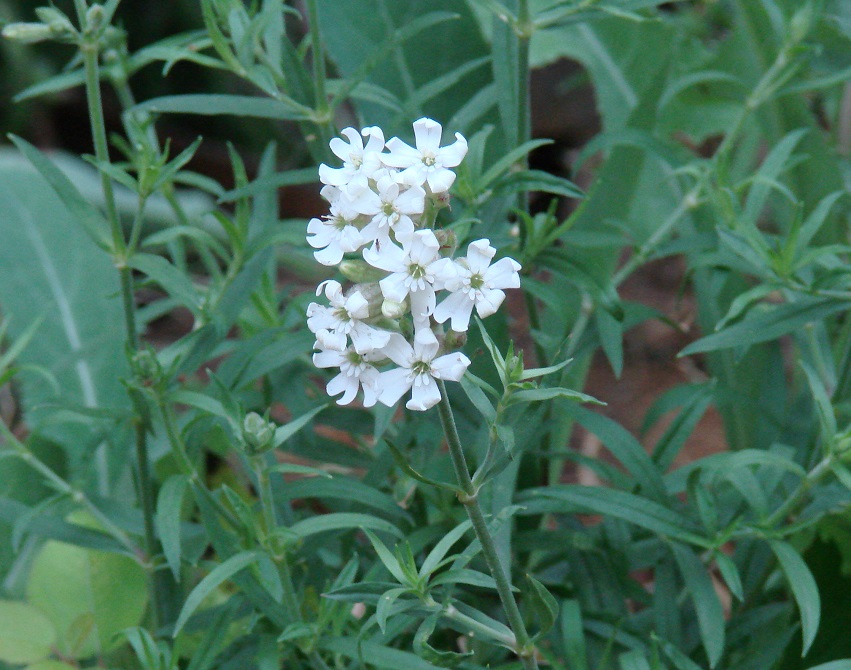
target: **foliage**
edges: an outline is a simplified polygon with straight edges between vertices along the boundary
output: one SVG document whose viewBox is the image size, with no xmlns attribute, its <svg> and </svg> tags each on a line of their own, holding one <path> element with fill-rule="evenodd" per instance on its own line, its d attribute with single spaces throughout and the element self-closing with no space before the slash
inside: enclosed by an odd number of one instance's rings
<svg viewBox="0 0 851 670">
<path fill-rule="evenodd" d="M 192 29 L 145 44 L 139 22 L 121 21 L 124 5 L 77 0 L 39 9 L 4 28 L 6 50 L 24 63 L 34 41 L 57 41 L 70 54 L 66 69 L 38 82 L 27 70 L 22 100 L 85 86 L 94 153 L 83 161 L 41 151 L 19 136 L 0 156 L 0 292 L 4 421 L 0 425 L 0 668 L 122 667 L 145 670 L 254 668 L 507 668 L 632 669 L 840 670 L 851 666 L 844 612 L 851 592 L 849 530 L 851 491 L 851 343 L 848 214 L 851 13 L 843 0 L 683 1 L 631 0 L 305 1 L 302 13 L 282 0 L 201 0 Z M 468 333 L 469 371 L 436 411 L 330 406 L 310 357 L 313 340 L 304 316 L 316 282 L 331 276 L 313 261 L 303 220 L 281 218 L 277 188 L 316 182 L 316 164 L 338 165 L 328 146 L 342 126 L 374 126 L 409 140 L 411 121 L 426 115 L 468 138 L 470 149 L 439 222 L 463 242 L 485 237 L 523 265 L 516 303 Z M 586 387 L 589 365 L 598 350 L 619 376 L 631 330 L 651 319 L 682 328 L 650 307 L 622 299 L 622 283 L 647 264 L 675 256 L 685 267 L 683 294 L 694 300 L 698 334 L 679 353 L 699 374 L 655 400 L 644 424 L 665 426 L 647 446 L 595 407 Z M 565 57 L 578 62 L 594 93 L 602 129 L 577 155 L 570 175 L 537 169 L 529 103 L 529 72 Z M 161 130 L 177 115 L 193 119 L 228 116 L 267 140 L 256 168 L 231 145 L 228 185 L 199 173 L 193 159 L 204 141 L 165 140 Z M 710 411 L 720 414 L 727 443 L 716 452 L 684 463 L 684 447 Z M 167 83 L 193 72 L 211 87 L 172 87 L 137 103 L 136 85 L 156 68 Z M 167 315 L 185 315 L 192 327 L 166 341 L 154 340 L 152 325 Z M 107 137 L 101 92 L 122 104 L 121 133 Z M 574 449 L 579 431 L 596 436 L 607 452 L 597 457 Z M 563 478 L 568 463 L 591 475 L 589 484 Z"/>
</svg>

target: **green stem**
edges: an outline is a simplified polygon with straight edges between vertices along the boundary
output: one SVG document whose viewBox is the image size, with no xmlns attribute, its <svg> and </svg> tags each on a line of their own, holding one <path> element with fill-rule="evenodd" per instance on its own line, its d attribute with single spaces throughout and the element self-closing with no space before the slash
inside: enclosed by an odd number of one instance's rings
<svg viewBox="0 0 851 670">
<path fill-rule="evenodd" d="M 442 397 L 438 407 L 441 421 L 447 441 L 454 470 L 460 487 L 459 498 L 463 504 L 472 523 L 475 534 L 481 545 L 483 554 L 489 570 L 496 583 L 498 593 L 511 629 L 514 634 L 516 642 L 515 650 L 525 670 L 534 670 L 538 669 L 534 647 L 531 643 L 521 614 L 511 589 L 510 579 L 499 557 L 495 543 L 488 528 L 478 501 L 478 491 L 471 478 L 457 430 L 451 406 L 445 386 L 441 380 L 436 380 Z"/>
<path fill-rule="evenodd" d="M 273 533 L 278 524 L 276 516 L 269 472 L 262 456 L 251 457 L 252 466 L 257 482 L 266 533 L 267 549 L 278 567 L 283 593 L 283 604 L 292 623 L 299 623 L 304 621 L 298 600 L 289 564 L 286 550 L 281 550 L 276 544 Z M 305 651 L 314 669 L 321 670 L 330 670 L 327 665 L 316 650 Z"/>
<path fill-rule="evenodd" d="M 318 18 L 317 0 L 307 0 L 308 22 L 311 35 L 312 66 L 315 95 L 315 109 L 317 120 L 317 126 L 322 144 L 327 145 L 334 133 L 332 125 L 331 112 L 326 87 L 326 68 L 324 52 Z"/>
<path fill-rule="evenodd" d="M 58 491 L 66 495 L 89 512 L 103 528 L 105 532 L 123 546 L 141 564 L 150 569 L 150 554 L 147 554 L 133 542 L 129 535 L 111 521 L 88 497 L 83 491 L 73 486 L 42 461 L 25 445 L 19 441 L 3 421 L 0 421 L 0 430 L 5 440 L 22 460 L 35 470 Z"/>
<path fill-rule="evenodd" d="M 97 36 L 90 35 L 87 14 L 87 4 L 85 0 L 74 0 L 83 38 L 79 46 L 84 62 L 87 104 L 96 159 L 102 164 L 109 164 L 109 155 L 100 86 L 99 59 L 99 44 Z M 117 208 L 111 178 L 102 170 L 100 176 L 107 214 L 112 236 L 112 249 L 116 266 L 119 270 L 127 343 L 133 351 L 138 350 L 139 344 L 135 315 L 136 311 L 132 272 L 127 265 L 127 247 Z M 147 432 L 144 418 L 137 415 L 134 426 L 136 462 L 140 499 L 144 520 L 145 552 L 149 559 L 158 553 L 158 545 L 154 528 L 153 484 L 150 477 L 146 437 Z M 152 594 L 154 628 L 158 628 L 166 597 L 164 582 L 154 574 Z M 141 220 L 141 210 L 137 214 L 137 221 Z"/>
<path fill-rule="evenodd" d="M 812 488 L 828 476 L 831 472 L 831 467 L 835 458 L 834 454 L 829 454 L 816 465 L 799 484 L 795 490 L 773 514 L 766 519 L 765 525 L 770 528 L 775 527 L 796 511 Z"/>
</svg>

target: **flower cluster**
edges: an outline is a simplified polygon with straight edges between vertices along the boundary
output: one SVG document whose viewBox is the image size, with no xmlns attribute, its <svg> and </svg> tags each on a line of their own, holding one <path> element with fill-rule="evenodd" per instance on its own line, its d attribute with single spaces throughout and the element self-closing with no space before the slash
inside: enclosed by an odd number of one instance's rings
<svg viewBox="0 0 851 670">
<path fill-rule="evenodd" d="M 344 162 L 340 168 L 320 165 L 321 194 L 330 204 L 329 215 L 309 221 L 307 240 L 320 264 L 339 267 L 342 273 L 357 284 L 345 291 L 339 281 L 322 281 L 315 294 L 324 294 L 328 304 L 309 303 L 307 325 L 316 336 L 314 363 L 318 368 L 339 368 L 339 373 L 326 385 L 329 395 L 343 394 L 337 403 L 348 405 L 362 388 L 365 407 L 380 402 L 391 407 L 410 390 L 407 408 L 422 411 L 437 404 L 441 397 L 436 380 L 459 381 L 471 361 L 460 351 L 448 351 L 450 342 L 462 339 L 450 333 L 466 333 L 474 307 L 481 318 L 494 313 L 505 298 L 503 289 L 519 287 L 518 262 L 505 257 L 492 264 L 496 251 L 486 238 L 469 243 L 466 257 L 454 258 L 455 234 L 434 227 L 438 211 L 449 204 L 448 192 L 456 177 L 452 169 L 461 163 L 467 152 L 467 141 L 457 132 L 454 143 L 441 147 L 442 128 L 436 121 L 426 118 L 414 122 L 415 148 L 395 137 L 385 141 L 381 128 L 346 129 L 329 143 L 332 152 Z M 437 302 L 441 291 L 449 294 Z M 447 321 L 451 332 L 443 331 Z"/>
</svg>

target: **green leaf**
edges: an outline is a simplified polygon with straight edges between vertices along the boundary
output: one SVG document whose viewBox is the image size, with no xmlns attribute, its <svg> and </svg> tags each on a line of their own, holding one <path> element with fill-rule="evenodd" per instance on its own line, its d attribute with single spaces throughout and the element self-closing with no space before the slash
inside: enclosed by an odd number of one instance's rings
<svg viewBox="0 0 851 670">
<path fill-rule="evenodd" d="M 845 659 L 841 660 L 833 661 L 809 668 L 808 670 L 851 670 L 851 659 Z"/>
<path fill-rule="evenodd" d="M 172 475 L 165 482 L 160 490 L 157 501 L 155 521 L 157 533 L 163 548 L 163 553 L 176 581 L 180 582 L 180 571 L 182 548 L 180 535 L 183 501 L 188 482 L 188 478 L 184 475 Z"/>
<path fill-rule="evenodd" d="M 577 600 L 566 600 L 561 602 L 561 636 L 566 658 L 569 667 L 573 670 L 589 670 L 586 647 L 585 637 L 583 629 L 583 620 L 580 605 Z"/>
<path fill-rule="evenodd" d="M 710 667 L 715 667 L 724 651 L 725 639 L 725 623 L 722 606 L 708 573 L 699 559 L 691 549 L 672 542 L 671 548 L 685 582 L 687 590 L 696 610 L 702 642 L 708 657 Z"/>
<path fill-rule="evenodd" d="M 329 472 L 318 468 L 292 463 L 281 463 L 268 468 L 268 473 L 273 473 L 294 474 L 308 476 L 314 476 L 326 478 L 333 478 Z"/>
<path fill-rule="evenodd" d="M 5 600 L 0 600 L 0 661 L 14 665 L 33 663 L 49 656 L 56 641 L 57 634 L 52 622 L 40 611 L 28 603 Z"/>
<path fill-rule="evenodd" d="M 497 586 L 496 582 L 491 575 L 474 570 L 465 568 L 451 569 L 441 573 L 430 581 L 429 585 L 434 587 L 445 584 L 463 584 L 496 590 Z M 517 588 L 512 586 L 511 590 L 515 592 L 520 592 Z"/>
<path fill-rule="evenodd" d="M 445 490 L 456 492 L 457 486 L 429 478 L 415 470 L 408 462 L 407 458 L 403 452 L 392 442 L 385 437 L 384 440 L 387 445 L 396 464 L 406 475 L 419 482 Z"/>
<path fill-rule="evenodd" d="M 539 192 L 551 194 L 573 199 L 583 198 L 586 194 L 576 185 L 567 179 L 538 170 L 524 170 L 510 173 L 493 185 L 494 195 L 499 196 L 522 192 Z"/>
<path fill-rule="evenodd" d="M 16 146 L 50 185 L 56 194 L 67 208 L 72 217 L 80 224 L 95 244 L 103 250 L 109 250 L 111 246 L 111 238 L 109 224 L 96 208 L 84 198 L 64 173 L 37 149 L 23 139 L 13 136 L 9 136 Z"/>
<path fill-rule="evenodd" d="M 403 569 L 396 556 L 386 547 L 382 541 L 369 530 L 364 531 L 372 544 L 377 554 L 379 559 L 393 576 L 403 585 L 410 586 L 408 577 Z"/>
<path fill-rule="evenodd" d="M 370 507 L 391 516 L 402 518 L 407 517 L 407 512 L 388 494 L 360 480 L 351 477 L 337 476 L 339 477 L 303 479 L 289 482 L 285 488 L 284 493 L 291 500 L 307 498 L 316 498 L 326 501 L 330 499 L 343 500 L 357 508 Z"/>
<path fill-rule="evenodd" d="M 466 659 L 474 655 L 474 651 L 462 653 L 447 651 L 440 651 L 431 646 L 428 642 L 428 638 L 432 635 L 440 616 L 436 614 L 425 618 L 414 636 L 413 647 L 419 657 L 427 661 L 436 663 L 440 667 L 449 668 L 456 667 Z"/>
<path fill-rule="evenodd" d="M 75 222 L 69 209 L 57 196 L 52 186 L 16 155 L 6 154 L 0 162 L 0 207 L 4 213 L 0 225 L 3 243 L 0 247 L 0 308 L 9 322 L 9 334 L 12 339 L 20 338 L 34 322 L 41 322 L 29 345 L 19 356 L 18 363 L 22 368 L 44 370 L 57 384 L 45 383 L 45 378 L 26 373 L 21 376 L 23 406 L 27 423 L 62 445 L 73 445 L 74 450 L 92 440 L 92 429 L 82 425 L 41 426 L 43 419 L 54 414 L 43 408 L 46 403 L 58 402 L 87 407 L 126 407 L 128 400 L 119 379 L 126 374 L 123 311 L 119 294 L 118 275 L 108 256 L 99 249 Z M 85 465 L 87 471 L 93 464 L 101 490 L 108 490 L 115 478 L 110 471 L 110 455 L 101 449 L 94 460 Z M 68 180 L 61 172 L 55 179 Z M 38 154 L 53 170 L 57 168 Z"/>
<path fill-rule="evenodd" d="M 304 427 L 320 412 L 328 406 L 323 404 L 311 410 L 299 417 L 277 428 L 275 432 L 273 443 L 276 448 L 283 444 Z"/>
<path fill-rule="evenodd" d="M 752 310 L 744 320 L 722 331 L 700 339 L 684 348 L 678 355 L 679 357 L 741 346 L 747 346 L 773 340 L 791 332 L 799 330 L 809 323 L 821 320 L 835 313 L 847 310 L 846 302 L 827 299 L 806 299 L 770 307 L 767 311 L 756 313 Z"/>
<path fill-rule="evenodd" d="M 547 635 L 552 628 L 558 616 L 559 609 L 557 600 L 547 589 L 543 584 L 530 575 L 526 575 L 531 587 L 529 594 L 529 603 L 539 623 L 539 630 L 532 638 L 533 643 Z"/>
<path fill-rule="evenodd" d="M 713 554 L 717 566 L 721 575 L 728 587 L 731 593 L 740 601 L 744 601 L 744 592 L 739 571 L 733 559 L 718 549 Z"/>
<path fill-rule="evenodd" d="M 256 551 L 243 551 L 231 556 L 211 571 L 190 593 L 186 600 L 175 625 L 172 637 L 176 638 L 190 617 L 205 599 L 223 583 L 250 565 L 258 561 L 260 554 Z"/>
<path fill-rule="evenodd" d="M 818 631 L 821 613 L 821 603 L 818 588 L 812 574 L 800 554 L 788 543 L 778 540 L 769 540 L 769 545 L 777 558 L 799 608 L 802 629 L 803 643 L 802 657 L 806 655 L 815 638 Z"/>
<path fill-rule="evenodd" d="M 385 646 L 375 642 L 357 640 L 353 637 L 323 637 L 317 644 L 322 649 L 357 661 L 361 658 L 369 660 L 369 664 L 381 669 L 392 670 L 399 670 L 403 668 L 407 670 L 440 670 L 439 666 L 434 665 L 422 659 L 411 653 Z"/>
<path fill-rule="evenodd" d="M 542 388 L 523 390 L 513 392 L 510 396 L 507 405 L 530 402 L 538 402 L 548 400 L 555 398 L 565 398 L 600 405 L 606 405 L 606 403 L 581 392 L 565 388 L 555 387 Z"/>
<path fill-rule="evenodd" d="M 392 523 L 374 516 L 360 513 L 328 513 L 309 518 L 295 523 L 288 529 L 299 536 L 304 537 L 322 532 L 358 529 L 369 529 L 388 533 L 401 538 L 404 534 Z"/>
<path fill-rule="evenodd" d="M 146 611 L 148 595 L 147 577 L 139 564 L 127 556 L 89 550 L 56 541 L 49 541 L 43 545 L 34 559 L 26 585 L 26 598 L 29 603 L 40 610 L 55 626 L 57 634 L 56 649 L 65 657 L 86 658 L 98 652 L 105 653 L 122 644 L 116 636 L 120 631 L 140 624 Z"/>
<path fill-rule="evenodd" d="M 523 159 L 526 155 L 535 149 L 545 145 L 552 144 L 552 140 L 542 139 L 528 141 L 510 151 L 492 165 L 477 181 L 475 187 L 478 192 L 482 192 L 491 187 L 493 183 L 519 161 Z M 581 197 L 579 196 L 568 196 L 571 197 Z"/>
<path fill-rule="evenodd" d="M 188 94 L 155 98 L 139 104 L 129 110 L 132 113 L 181 113 L 205 115 L 233 115 L 243 117 L 260 118 L 278 120 L 309 120 L 312 116 L 312 110 L 291 100 L 253 96 L 210 94 Z"/>
<path fill-rule="evenodd" d="M 529 504 L 529 513 L 535 512 L 535 501 L 542 501 L 545 507 L 580 513 L 596 513 L 624 520 L 658 534 L 684 542 L 704 547 L 708 545 L 707 540 L 693 532 L 691 523 L 684 517 L 672 509 L 636 495 L 615 489 L 575 485 L 563 485 L 530 489 L 521 495 L 521 500 Z M 548 501 L 557 505 L 546 505 Z"/>
<path fill-rule="evenodd" d="M 192 311 L 196 315 L 200 314 L 200 307 L 201 295 L 187 276 L 164 258 L 152 254 L 136 253 L 128 261 L 128 265 L 133 268 L 142 272 L 159 285 L 170 295 Z"/>
<path fill-rule="evenodd" d="M 823 381 L 812 367 L 805 360 L 799 360 L 799 365 L 804 371 L 818 416 L 823 444 L 830 446 L 835 442 L 838 429 L 833 406 Z"/>
<path fill-rule="evenodd" d="M 487 422 L 492 423 L 496 417 L 496 411 L 493 405 L 483 390 L 477 385 L 469 379 L 466 373 L 460 380 L 462 388 L 472 403 Z"/>
<path fill-rule="evenodd" d="M 452 531 L 442 537 L 441 539 L 429 553 L 421 565 L 419 572 L 419 577 L 428 577 L 437 568 L 453 545 L 472 527 L 471 521 L 467 520 L 457 525 Z"/>
<path fill-rule="evenodd" d="M 651 670 L 650 666 L 644 655 L 644 652 L 636 649 L 622 654 L 618 656 L 620 670 Z"/>
</svg>

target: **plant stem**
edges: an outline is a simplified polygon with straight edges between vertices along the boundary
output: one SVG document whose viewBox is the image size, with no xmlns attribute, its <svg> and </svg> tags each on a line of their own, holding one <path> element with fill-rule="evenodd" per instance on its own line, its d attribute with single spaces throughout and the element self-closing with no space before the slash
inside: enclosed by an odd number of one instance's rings
<svg viewBox="0 0 851 670">
<path fill-rule="evenodd" d="M 278 524 L 275 510 L 270 478 L 263 456 L 254 456 L 250 460 L 256 478 L 266 534 L 267 548 L 270 554 L 278 568 L 283 592 L 283 604 L 292 623 L 300 623 L 304 621 L 298 600 L 289 564 L 286 550 L 277 545 L 273 533 Z M 312 649 L 305 652 L 314 668 L 318 670 L 329 670 L 327 665 L 316 650 Z"/>
<path fill-rule="evenodd" d="M 321 145 L 327 145 L 333 133 L 331 114 L 326 87 L 326 75 L 324 49 L 323 49 L 318 17 L 317 0 L 305 0 L 308 13 L 308 23 L 311 35 L 312 66 L 315 95 L 314 104 Z"/>
<path fill-rule="evenodd" d="M 79 46 L 84 62 L 86 95 L 95 155 L 98 163 L 109 164 L 109 155 L 100 86 L 99 61 L 99 44 L 97 36 L 90 35 L 87 14 L 87 4 L 85 0 L 75 0 L 75 5 L 83 37 Z M 138 350 L 139 344 L 135 315 L 136 311 L 132 272 L 127 263 L 127 246 L 117 209 L 111 178 L 101 169 L 100 174 L 107 215 L 111 230 L 113 259 L 119 272 L 128 347 L 134 352 Z M 136 463 L 140 501 L 144 518 L 144 530 L 145 552 L 149 561 L 159 551 L 154 527 L 153 485 L 150 477 L 146 436 L 147 432 L 145 418 L 137 415 L 134 422 Z M 152 593 L 152 612 L 154 628 L 158 628 L 165 600 L 164 583 L 154 573 Z M 141 211 L 137 213 L 137 221 L 140 221 Z"/>
<path fill-rule="evenodd" d="M 132 540 L 129 535 L 110 520 L 88 497 L 83 491 L 73 486 L 37 457 L 26 445 L 19 441 L 4 422 L 0 420 L 0 431 L 5 439 L 5 443 L 11 446 L 17 456 L 35 470 L 46 480 L 50 482 L 51 486 L 85 508 L 103 528 L 106 533 L 127 549 L 130 554 L 146 568 L 150 568 L 149 557 Z"/>
<path fill-rule="evenodd" d="M 441 421 L 448 445 L 453 466 L 460 488 L 459 499 L 463 504 L 472 523 L 475 534 L 481 545 L 483 554 L 489 570 L 496 583 L 497 589 L 510 627 L 514 634 L 516 642 L 515 650 L 525 670 L 534 670 L 538 668 L 534 650 L 512 591 L 509 576 L 500 559 L 492 536 L 489 531 L 478 501 L 478 490 L 471 478 L 457 430 L 450 402 L 444 384 L 441 380 L 436 380 L 442 397 L 438 407 Z"/>
</svg>

